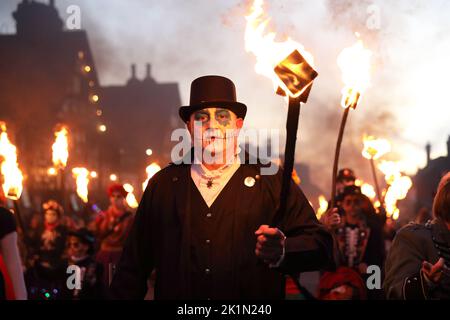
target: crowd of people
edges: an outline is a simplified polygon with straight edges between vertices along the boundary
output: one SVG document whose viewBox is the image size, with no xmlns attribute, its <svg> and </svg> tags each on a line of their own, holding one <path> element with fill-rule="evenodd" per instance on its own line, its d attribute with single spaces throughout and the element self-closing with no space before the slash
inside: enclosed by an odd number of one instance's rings
<svg viewBox="0 0 450 320">
<path fill-rule="evenodd" d="M 428 216 L 426 208 L 420 210 L 415 220 L 401 227 L 388 218 L 383 207 L 375 208 L 369 198 L 361 192 L 361 188 L 355 185 L 356 177 L 352 169 L 342 169 L 337 177 L 338 189 L 336 205 L 331 208 L 322 216 L 321 221 L 334 236 L 336 269 L 321 274 L 318 299 L 331 300 L 399 299 L 431 299 L 435 298 L 450 299 L 450 183 L 450 172 L 443 176 L 436 193 L 432 210 L 434 217 Z M 369 275 L 368 266 L 378 267 L 381 272 L 382 287 L 368 287 L 367 282 Z"/>
<path fill-rule="evenodd" d="M 355 183 L 356 177 L 352 169 L 341 169 L 337 178 L 337 190 L 336 203 L 319 219 L 334 237 L 335 268 L 321 271 L 317 293 L 298 292 L 304 297 L 326 300 L 339 300 L 445 298 L 450 298 L 450 230 L 450 173 L 444 176 L 438 188 L 433 208 L 434 218 L 430 219 L 421 211 L 415 220 L 400 229 L 388 218 L 382 206 L 375 208 L 371 201 Z M 10 298 L 39 300 L 62 299 L 70 300 L 87 299 L 104 299 L 108 297 L 108 288 L 111 283 L 115 267 L 119 261 L 125 241 L 132 227 L 134 214 L 125 201 L 127 193 L 121 184 L 112 184 L 108 190 L 110 205 L 107 210 L 82 219 L 66 215 L 62 206 L 53 199 L 43 203 L 40 216 L 33 216 L 26 229 L 16 232 L 16 223 L 13 215 L 6 209 L 0 209 L 0 237 L 1 243 L 0 266 L 5 276 L 0 276 L 0 299 Z M 368 288 L 366 282 L 369 275 L 368 266 L 378 266 L 382 272 L 383 288 Z M 68 285 L 68 266 L 79 266 L 81 286 L 72 288 Z M 10 287 L 9 296 L 4 288 Z"/>
<path fill-rule="evenodd" d="M 125 240 L 133 223 L 134 215 L 131 209 L 125 201 L 127 193 L 121 184 L 113 184 L 108 189 L 110 204 L 107 210 L 82 217 L 74 215 L 65 214 L 63 207 L 56 200 L 49 200 L 42 204 L 42 211 L 32 217 L 24 230 L 17 228 L 14 216 L 8 210 L 1 208 L 1 234 L 4 260 L 4 273 L 9 275 L 6 279 L 12 292 L 6 292 L 4 282 L 0 281 L 0 299 L 9 298 L 40 300 L 66 300 L 103 299 L 107 298 L 107 291 L 116 265 L 120 257 Z M 71 274 L 68 270 L 73 270 L 74 281 L 79 280 L 79 285 L 70 286 L 68 280 Z M 79 268 L 70 269 L 71 265 Z M 20 244 L 17 249 L 16 243 Z M 7 267 L 12 264 L 16 266 Z M 4 248 L 13 248 L 9 250 Z"/>
</svg>

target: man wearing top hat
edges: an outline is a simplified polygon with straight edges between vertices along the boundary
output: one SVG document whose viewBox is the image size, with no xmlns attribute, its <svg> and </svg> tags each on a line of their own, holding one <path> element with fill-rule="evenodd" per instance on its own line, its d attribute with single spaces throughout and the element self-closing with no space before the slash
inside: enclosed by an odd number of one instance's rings
<svg viewBox="0 0 450 320">
<path fill-rule="evenodd" d="M 181 107 L 179 113 L 191 135 L 193 148 L 190 153 L 179 162 L 171 164 L 156 174 L 149 182 L 138 208 L 132 230 L 127 240 L 111 286 L 112 299 L 142 299 L 147 291 L 147 280 L 153 269 L 156 273 L 155 299 L 283 299 L 285 289 L 285 274 L 322 269 L 333 264 L 331 236 L 317 220 L 314 212 L 302 191 L 292 181 L 287 204 L 287 213 L 280 224 L 275 227 L 269 227 L 279 203 L 282 175 L 281 169 L 274 175 L 261 175 L 262 164 L 248 164 L 248 156 L 237 147 L 238 134 L 243 125 L 247 109 L 246 105 L 237 101 L 235 86 L 231 80 L 220 76 L 203 76 L 191 83 L 190 105 Z"/>
</svg>

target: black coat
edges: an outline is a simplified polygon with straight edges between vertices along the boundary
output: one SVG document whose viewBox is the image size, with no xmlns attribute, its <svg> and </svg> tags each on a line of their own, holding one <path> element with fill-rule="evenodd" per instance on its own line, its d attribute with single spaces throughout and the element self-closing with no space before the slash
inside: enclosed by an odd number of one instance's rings
<svg viewBox="0 0 450 320">
<path fill-rule="evenodd" d="M 333 264 L 332 237 L 317 220 L 314 211 L 300 189 L 292 182 L 287 206 L 289 214 L 285 217 L 279 227 L 287 237 L 285 258 L 280 268 L 272 269 L 255 257 L 256 237 L 254 233 L 261 224 L 270 224 L 279 202 L 282 176 L 281 170 L 275 175 L 270 176 L 260 175 L 260 165 L 241 164 L 240 168 L 234 174 L 240 183 L 233 185 L 227 184 L 222 192 L 227 188 L 233 188 L 233 198 L 229 203 L 234 209 L 238 218 L 229 237 L 236 251 L 233 255 L 234 266 L 229 278 L 228 285 L 223 290 L 221 297 L 240 299 L 283 299 L 285 290 L 284 273 L 301 272 L 321 269 Z M 192 230 L 190 206 L 191 189 L 190 165 L 180 164 L 169 166 L 157 173 L 150 181 L 145 191 L 137 212 L 132 230 L 127 240 L 116 272 L 111 285 L 111 297 L 117 299 L 142 299 L 147 291 L 146 281 L 152 270 L 156 269 L 155 299 L 192 299 L 191 262 L 191 234 L 197 230 Z M 244 179 L 250 176 L 256 178 L 256 184 L 252 187 L 245 186 Z"/>
</svg>

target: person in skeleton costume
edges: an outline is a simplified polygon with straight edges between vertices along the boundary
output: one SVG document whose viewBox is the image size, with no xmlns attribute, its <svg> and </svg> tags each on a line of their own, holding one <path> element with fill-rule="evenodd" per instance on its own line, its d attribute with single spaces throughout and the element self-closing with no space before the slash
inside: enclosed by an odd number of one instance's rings
<svg viewBox="0 0 450 320">
<path fill-rule="evenodd" d="M 75 266 L 79 268 L 79 287 L 71 288 L 66 287 L 67 289 L 64 294 L 63 299 L 78 300 L 84 300 L 101 299 L 104 297 L 103 274 L 103 266 L 94 260 L 94 247 L 95 239 L 92 233 L 85 228 L 82 228 L 68 233 L 66 248 L 68 257 L 67 262 L 67 266 Z"/>
<path fill-rule="evenodd" d="M 358 273 L 362 280 L 367 279 L 367 266 L 374 265 L 382 269 L 385 254 L 382 227 L 380 223 L 374 221 L 372 217 L 375 213 L 373 207 L 370 211 L 362 204 L 367 204 L 368 198 L 361 193 L 360 187 L 352 185 L 345 187 L 341 195 L 341 210 L 344 212 L 342 218 L 337 212 L 337 208 L 330 209 L 323 220 L 335 237 L 335 253 L 337 257 L 339 267 L 352 269 Z M 338 287 L 343 285 L 342 280 L 352 271 L 344 269 L 343 273 L 338 269 L 335 274 L 337 278 L 333 278 L 333 273 L 326 274 L 327 290 L 339 292 Z M 346 298 L 349 296 L 359 299 L 366 296 L 370 299 L 380 299 L 383 293 L 378 290 L 371 290 L 368 294 L 361 292 L 366 288 L 353 285 L 358 282 L 353 282 L 350 286 L 359 288 L 353 292 L 360 292 L 356 295 L 342 295 Z M 322 296 L 329 296 L 329 294 L 322 292 Z M 333 295 L 336 299 L 340 295 Z M 336 284 L 331 280 L 336 280 Z M 351 277 L 355 278 L 355 274 Z"/>
</svg>

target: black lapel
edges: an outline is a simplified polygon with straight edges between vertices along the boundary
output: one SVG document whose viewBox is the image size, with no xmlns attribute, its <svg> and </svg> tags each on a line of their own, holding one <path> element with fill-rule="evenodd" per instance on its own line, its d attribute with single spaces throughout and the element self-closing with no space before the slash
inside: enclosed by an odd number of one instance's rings
<svg viewBox="0 0 450 320">
<path fill-rule="evenodd" d="M 176 211 L 182 225 L 185 221 L 185 217 L 189 208 L 188 202 L 190 195 L 190 165 L 178 165 L 178 170 L 174 171 L 174 175 L 172 178 L 173 188 L 175 195 Z"/>
<path fill-rule="evenodd" d="M 179 260 L 179 274 L 180 280 L 179 285 L 180 299 L 185 299 L 189 297 L 191 292 L 190 273 L 190 264 L 191 228 L 191 221 L 190 217 L 191 205 L 191 185 L 189 179 L 191 179 L 190 174 L 190 165 L 185 164 L 181 164 L 176 166 L 178 170 L 174 170 L 174 175 L 172 176 L 173 188 L 175 195 L 175 205 L 179 222 L 181 234 L 181 244 Z"/>
</svg>

